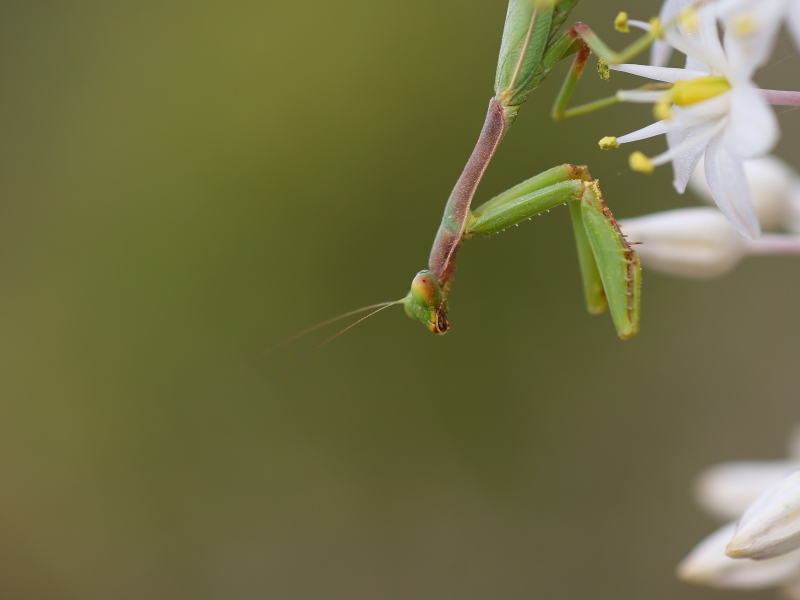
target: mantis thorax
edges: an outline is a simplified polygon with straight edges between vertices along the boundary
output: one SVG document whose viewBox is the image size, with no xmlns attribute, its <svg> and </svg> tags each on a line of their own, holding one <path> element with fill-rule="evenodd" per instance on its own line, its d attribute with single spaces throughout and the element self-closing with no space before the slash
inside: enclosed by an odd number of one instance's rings
<svg viewBox="0 0 800 600">
<path fill-rule="evenodd" d="M 432 333 L 443 334 L 449 329 L 449 323 L 446 314 L 446 301 L 443 296 L 439 282 L 432 272 L 428 270 L 422 270 L 413 279 L 410 292 L 403 303 L 407 314 L 412 318 L 421 321 Z"/>
</svg>

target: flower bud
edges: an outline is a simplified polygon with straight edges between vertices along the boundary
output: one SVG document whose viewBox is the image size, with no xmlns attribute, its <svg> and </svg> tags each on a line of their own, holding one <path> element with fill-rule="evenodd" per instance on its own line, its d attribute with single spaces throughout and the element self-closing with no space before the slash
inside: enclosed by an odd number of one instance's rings
<svg viewBox="0 0 800 600">
<path fill-rule="evenodd" d="M 762 493 L 743 515 L 737 524 L 733 539 L 728 544 L 726 550 L 729 557 L 740 558 L 765 559 L 783 555 L 800 547 L 800 471 L 796 471 L 775 483 Z"/>
<path fill-rule="evenodd" d="M 794 471 L 800 469 L 800 460 L 781 460 L 779 461 L 753 461 L 727 462 L 715 465 L 705 470 L 698 478 L 695 485 L 695 495 L 700 505 L 711 514 L 726 520 L 740 517 L 761 494 L 773 484 Z"/>
<path fill-rule="evenodd" d="M 747 159 L 743 161 L 744 170 L 753 204 L 760 222 L 765 229 L 777 229 L 788 215 L 791 191 L 797 176 L 791 167 L 776 156 L 766 156 L 761 158 Z M 703 159 L 701 159 L 689 180 L 689 187 L 707 203 L 714 204 L 705 176 Z"/>
<path fill-rule="evenodd" d="M 754 588 L 765 587 L 783 583 L 794 576 L 800 568 L 800 552 L 791 553 L 781 557 L 766 561 L 736 560 L 725 555 L 725 546 L 733 534 L 735 523 L 729 523 L 702 540 L 677 567 L 677 576 L 685 582 L 719 588 Z"/>
<path fill-rule="evenodd" d="M 727 219 L 717 209 L 698 207 L 672 210 L 620 221 L 619 225 L 630 243 L 637 243 L 636 250 L 644 266 L 669 274 L 694 278 L 706 278 L 720 275 L 731 269 L 745 253 L 746 242 L 729 223 Z"/>
</svg>

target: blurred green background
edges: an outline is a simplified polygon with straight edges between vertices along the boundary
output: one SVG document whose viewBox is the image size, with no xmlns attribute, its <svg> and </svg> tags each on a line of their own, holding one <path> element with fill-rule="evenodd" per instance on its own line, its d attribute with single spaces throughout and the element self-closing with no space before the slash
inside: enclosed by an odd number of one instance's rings
<svg viewBox="0 0 800 600">
<path fill-rule="evenodd" d="M 111 3 L 94 0 L 3 2 L 0 17 L 0 594 L 4 598 L 466 599 L 498 598 L 689 599 L 756 597 L 691 588 L 674 580 L 674 565 L 716 524 L 693 505 L 691 478 L 715 460 L 782 457 L 785 433 L 798 418 L 798 259 L 748 259 L 728 276 L 709 282 L 682 281 L 645 271 L 642 333 L 631 342 L 618 341 L 609 317 L 590 317 L 584 310 L 568 213 L 564 208 L 498 236 L 471 241 L 461 250 L 447 336 L 433 336 L 398 309 L 385 310 L 273 382 L 272 377 L 326 336 L 314 335 L 243 367 L 261 350 L 309 325 L 365 304 L 400 298 L 426 261 L 446 198 L 477 138 L 489 97 L 506 6 L 488 1 L 327 2 L 172 0 Z M 557 125 L 546 117 L 566 64 L 529 100 L 478 190 L 479 202 L 550 166 L 566 162 L 589 164 L 618 219 L 697 202 L 672 192 L 668 167 L 649 177 L 627 171 L 626 152 L 600 153 L 596 141 L 650 123 L 650 107 L 622 106 Z M 625 7 L 586 2 L 574 12 L 619 48 L 628 40 L 609 26 L 618 8 L 644 19 L 659 10 L 657 1 Z M 761 79 L 796 77 L 799 61 L 788 43 Z M 615 75 L 609 84 L 591 76 L 580 84 L 578 100 L 598 97 L 634 80 Z M 782 156 L 796 157 L 800 112 L 784 109 Z M 652 154 L 664 146 L 661 139 L 637 146 Z"/>
</svg>

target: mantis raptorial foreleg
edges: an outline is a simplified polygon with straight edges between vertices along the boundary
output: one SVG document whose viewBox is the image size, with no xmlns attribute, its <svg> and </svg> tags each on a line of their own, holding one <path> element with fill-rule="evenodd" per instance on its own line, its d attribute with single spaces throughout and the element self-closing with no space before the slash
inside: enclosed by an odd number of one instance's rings
<svg viewBox="0 0 800 600">
<path fill-rule="evenodd" d="M 588 310 L 593 314 L 601 313 L 610 306 L 613 320 L 621 338 L 628 339 L 638 332 L 641 278 L 638 258 L 626 241 L 602 198 L 597 180 L 593 182 L 586 167 L 563 165 L 540 174 L 485 203 L 473 212 L 467 226 L 465 238 L 496 233 L 559 205 L 569 203 L 572 217 Z"/>
<path fill-rule="evenodd" d="M 609 306 L 619 336 L 626 340 L 638 333 L 640 306 L 641 270 L 638 257 L 628 244 L 603 200 L 598 182 L 592 179 L 586 166 L 562 165 L 541 173 L 502 193 L 470 212 L 463 238 L 468 239 L 476 235 L 491 235 L 562 204 L 569 204 L 577 246 L 587 308 L 591 314 L 603 313 Z M 437 278 L 429 271 L 423 271 L 415 278 L 406 308 L 411 316 L 419 318 L 437 332 L 446 331 L 446 292 L 439 287 Z M 410 306 L 420 301 L 425 305 L 412 310 Z"/>
</svg>

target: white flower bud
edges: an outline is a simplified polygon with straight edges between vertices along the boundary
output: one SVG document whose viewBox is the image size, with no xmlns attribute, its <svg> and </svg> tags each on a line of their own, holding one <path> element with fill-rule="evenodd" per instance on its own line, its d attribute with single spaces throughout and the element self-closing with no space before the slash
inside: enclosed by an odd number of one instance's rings
<svg viewBox="0 0 800 600">
<path fill-rule="evenodd" d="M 769 155 L 764 157 L 743 160 L 744 170 L 753 204 L 760 222 L 764 229 L 777 229 L 787 217 L 790 203 L 790 193 L 797 176 L 793 169 L 778 157 Z M 689 180 L 689 187 L 707 203 L 714 204 L 705 175 L 703 158 L 701 159 Z"/>
<path fill-rule="evenodd" d="M 783 460 L 781 461 L 766 461 L 728 462 L 715 465 L 707 469 L 698 477 L 695 487 L 695 495 L 701 506 L 711 514 L 726 520 L 739 518 L 753 502 L 771 485 L 800 468 L 800 460 Z"/>
<path fill-rule="evenodd" d="M 621 221 L 619 225 L 629 242 L 642 243 L 634 247 L 644 266 L 674 275 L 696 278 L 706 278 L 720 275 L 731 269 L 740 259 L 746 251 L 746 242 L 729 223 L 727 219 L 717 209 L 699 207 L 667 211 Z"/>
<path fill-rule="evenodd" d="M 766 559 L 783 555 L 800 547 L 800 470 L 795 472 L 775 483 L 762 493 L 743 515 L 737 524 L 733 539 L 728 543 L 726 551 L 729 556 L 736 558 Z"/>
<path fill-rule="evenodd" d="M 690 583 L 720 588 L 758 588 L 776 585 L 795 579 L 800 566 L 800 552 L 793 552 L 781 557 L 765 561 L 737 560 L 725 556 L 725 546 L 733 534 L 735 523 L 729 523 L 702 540 L 678 566 L 677 573 L 679 578 Z"/>
</svg>

